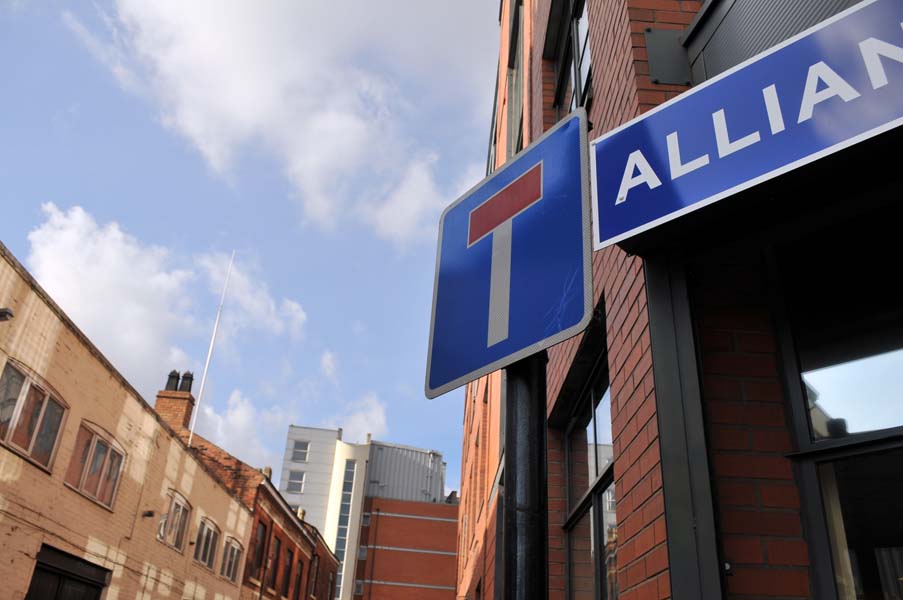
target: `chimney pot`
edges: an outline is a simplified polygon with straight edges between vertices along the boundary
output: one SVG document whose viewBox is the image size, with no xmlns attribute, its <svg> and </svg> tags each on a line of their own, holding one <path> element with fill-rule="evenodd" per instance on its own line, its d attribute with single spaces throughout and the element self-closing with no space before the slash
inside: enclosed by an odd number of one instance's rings
<svg viewBox="0 0 903 600">
<path fill-rule="evenodd" d="M 368 432 L 366 435 L 366 442 L 367 444 L 371 443 L 371 439 L 372 439 L 371 433 Z"/>
<path fill-rule="evenodd" d="M 304 521 L 306 513 L 305 509 L 301 507 L 299 507 L 297 513 L 298 518 L 302 521 Z"/>
<path fill-rule="evenodd" d="M 272 476 L 272 468 L 268 466 L 264 466 L 262 470 L 263 475 L 269 480 L 271 480 Z"/>
<path fill-rule="evenodd" d="M 337 438 L 338 440 L 342 440 L 343 429 L 340 426 L 337 430 Z"/>
<path fill-rule="evenodd" d="M 179 386 L 179 391 L 187 392 L 191 392 L 193 381 L 193 374 L 189 371 L 185 371 L 182 376 L 181 382 Z"/>
<path fill-rule="evenodd" d="M 173 370 L 169 373 L 165 388 L 165 390 L 170 391 L 175 391 L 178 389 L 180 376 L 178 370 Z"/>
</svg>

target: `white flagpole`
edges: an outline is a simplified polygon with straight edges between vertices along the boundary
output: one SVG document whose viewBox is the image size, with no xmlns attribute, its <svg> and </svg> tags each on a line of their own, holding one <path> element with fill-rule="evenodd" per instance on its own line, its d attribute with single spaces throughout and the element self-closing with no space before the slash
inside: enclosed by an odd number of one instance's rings
<svg viewBox="0 0 903 600">
<path fill-rule="evenodd" d="M 235 251 L 233 250 L 230 260 L 220 302 L 217 313 L 209 346 L 198 395 L 196 404 L 192 414 L 188 444 L 190 448 L 193 438 L 194 427 L 204 392 L 206 380 L 218 329 L 228 285 L 234 261 Z"/>
</svg>

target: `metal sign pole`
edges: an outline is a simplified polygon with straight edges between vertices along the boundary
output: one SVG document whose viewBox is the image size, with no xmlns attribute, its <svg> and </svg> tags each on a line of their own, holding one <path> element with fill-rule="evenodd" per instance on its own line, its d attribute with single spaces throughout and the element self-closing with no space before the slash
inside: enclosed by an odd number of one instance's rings
<svg viewBox="0 0 903 600">
<path fill-rule="evenodd" d="M 504 580 L 506 600 L 544 600 L 548 598 L 547 548 L 548 514 L 547 510 L 546 365 L 548 358 L 546 351 L 540 351 L 507 367 L 506 422 L 504 492 Z"/>
</svg>

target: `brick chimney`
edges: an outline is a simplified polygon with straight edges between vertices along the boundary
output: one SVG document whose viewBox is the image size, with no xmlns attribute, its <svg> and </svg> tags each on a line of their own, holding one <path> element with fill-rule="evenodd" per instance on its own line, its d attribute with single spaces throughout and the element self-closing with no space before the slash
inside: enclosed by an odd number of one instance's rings
<svg viewBox="0 0 903 600">
<path fill-rule="evenodd" d="M 155 407 L 156 412 L 175 430 L 188 429 L 195 403 L 191 390 L 193 379 L 193 374 L 187 370 L 180 377 L 178 372 L 174 370 L 169 374 L 165 390 L 158 391 Z"/>
</svg>

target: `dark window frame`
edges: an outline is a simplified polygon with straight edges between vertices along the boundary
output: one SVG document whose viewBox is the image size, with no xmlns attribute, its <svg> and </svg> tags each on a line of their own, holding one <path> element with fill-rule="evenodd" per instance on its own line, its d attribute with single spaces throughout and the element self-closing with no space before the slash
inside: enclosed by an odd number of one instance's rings
<svg viewBox="0 0 903 600">
<path fill-rule="evenodd" d="M 554 52 L 555 74 L 555 82 L 553 102 L 557 118 L 561 119 L 571 112 L 571 99 L 575 97 L 574 108 L 585 107 L 589 113 L 593 101 L 591 53 L 588 22 L 586 40 L 580 40 L 578 23 L 583 16 L 584 8 L 587 12 L 586 17 L 589 22 L 589 9 L 587 0 L 561 0 L 564 4 L 564 16 L 561 20 L 556 38 L 558 45 Z M 585 79 L 581 73 L 582 60 L 588 50 L 590 62 L 587 68 L 587 74 Z"/>
<path fill-rule="evenodd" d="M 764 254 L 771 294 L 770 301 L 778 345 L 779 371 L 788 407 L 787 416 L 795 449 L 787 455 L 793 462 L 798 474 L 797 480 L 800 490 L 804 534 L 809 550 L 811 584 L 813 597 L 838 598 L 839 594 L 836 583 L 831 541 L 826 520 L 827 515 L 818 474 L 819 465 L 852 457 L 888 450 L 903 448 L 903 426 L 852 434 L 843 438 L 814 439 L 812 435 L 802 366 L 787 295 L 775 246 L 771 244 Z"/>
<path fill-rule="evenodd" d="M 600 473 L 596 473 L 584 492 L 572 502 L 569 493 L 566 494 L 567 516 L 562 527 L 565 535 L 566 568 L 565 579 L 565 597 L 571 597 L 571 569 L 572 561 L 570 539 L 570 533 L 581 520 L 592 511 L 594 576 L 594 586 L 596 597 L 602 600 L 607 600 L 605 566 L 606 553 L 603 533 L 601 529 L 603 505 L 606 491 L 614 485 L 614 459 Z M 564 431 L 564 463 L 566 487 L 572 480 L 569 436 L 577 429 L 582 427 L 581 410 L 588 408 L 594 416 L 596 408 L 594 391 L 610 389 L 610 383 L 607 365 L 607 353 L 603 351 L 597 358 L 597 362 L 572 408 L 571 413 Z M 594 425 L 593 430 L 594 439 L 592 443 L 597 444 L 595 437 L 597 429 Z M 599 398 L 604 397 L 604 392 Z"/>
</svg>

